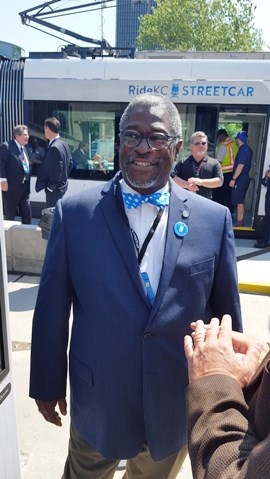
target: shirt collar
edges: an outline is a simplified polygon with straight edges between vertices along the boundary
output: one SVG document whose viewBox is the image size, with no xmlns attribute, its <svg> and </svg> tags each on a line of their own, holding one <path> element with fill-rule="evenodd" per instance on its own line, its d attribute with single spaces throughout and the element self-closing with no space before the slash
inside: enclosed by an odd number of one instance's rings
<svg viewBox="0 0 270 479">
<path fill-rule="evenodd" d="M 17 141 L 16 139 L 14 140 L 19 150 L 21 151 L 21 148 L 24 148 L 24 146 L 20 145 Z"/>
<path fill-rule="evenodd" d="M 50 146 L 52 142 L 53 142 L 57 139 L 60 138 L 60 135 L 58 135 L 56 136 L 50 140 L 49 145 Z"/>
</svg>

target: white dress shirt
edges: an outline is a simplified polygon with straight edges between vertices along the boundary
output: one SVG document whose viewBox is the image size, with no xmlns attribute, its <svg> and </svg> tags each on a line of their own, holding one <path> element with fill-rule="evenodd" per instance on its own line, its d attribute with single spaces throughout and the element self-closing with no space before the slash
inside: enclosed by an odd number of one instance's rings
<svg viewBox="0 0 270 479">
<path fill-rule="evenodd" d="M 168 214 L 168 206 L 166 206 L 155 232 L 148 245 L 140 266 L 141 272 L 147 272 L 154 294 L 157 292 L 163 261 L 167 226 Z M 140 250 L 160 209 L 157 206 L 147 203 L 135 208 L 128 209 L 125 205 L 125 211 L 127 215 L 131 229 L 136 233 L 139 241 L 139 248 Z M 135 194 L 139 193 L 129 187 L 125 181 L 121 178 L 120 183 L 122 192 Z M 165 187 L 155 193 L 161 193 L 169 191 L 168 183 Z M 135 251 L 137 255 L 136 249 L 134 244 Z"/>
</svg>

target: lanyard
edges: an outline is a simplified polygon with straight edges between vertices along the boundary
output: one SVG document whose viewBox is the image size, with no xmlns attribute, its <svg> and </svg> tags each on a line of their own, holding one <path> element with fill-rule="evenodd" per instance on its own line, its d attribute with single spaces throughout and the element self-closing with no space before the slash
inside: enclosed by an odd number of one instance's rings
<svg viewBox="0 0 270 479">
<path fill-rule="evenodd" d="M 134 245 L 138 254 L 138 262 L 140 266 L 143 258 L 148 245 L 151 240 L 160 221 L 165 208 L 160 208 L 154 221 L 149 231 L 147 236 L 144 241 L 141 249 L 139 249 L 139 241 L 137 235 L 131 227 L 130 229 Z M 145 286 L 148 298 L 153 306 L 153 304 L 155 299 L 155 295 L 151 285 L 151 283 L 147 272 L 141 272 L 141 276 Z"/>
<path fill-rule="evenodd" d="M 137 235 L 135 231 L 129 226 L 130 230 L 134 245 L 138 255 L 138 262 L 140 267 L 141 262 L 143 258 L 148 245 L 154 234 L 160 221 L 165 208 L 160 208 L 154 221 L 142 246 L 141 251 L 140 249 L 139 240 Z M 141 276 L 146 289 L 146 292 L 151 305 L 153 305 L 155 299 L 155 295 L 150 282 L 147 272 L 141 272 Z M 118 190 L 119 184 L 118 176 L 114 182 L 114 195 L 116 198 Z M 120 201 L 117 201 L 118 208 L 120 208 Z M 129 225 L 128 220 L 126 215 L 124 215 L 127 223 Z M 121 215 L 122 213 L 122 209 L 120 209 Z"/>
<path fill-rule="evenodd" d="M 139 247 L 139 241 L 136 233 L 131 227 L 130 229 L 135 248 L 138 254 L 138 262 L 140 266 L 143 258 L 148 245 L 151 240 L 160 221 L 165 208 L 160 208 L 154 221 L 145 239 L 141 248 L 140 250 Z"/>
<path fill-rule="evenodd" d="M 200 172 L 203 166 L 203 160 L 204 162 L 203 158 L 202 161 L 201 159 L 198 166 L 198 162 L 196 160 L 192 160 L 194 161 L 192 162 L 194 175 L 196 177 L 200 177 Z"/>
</svg>

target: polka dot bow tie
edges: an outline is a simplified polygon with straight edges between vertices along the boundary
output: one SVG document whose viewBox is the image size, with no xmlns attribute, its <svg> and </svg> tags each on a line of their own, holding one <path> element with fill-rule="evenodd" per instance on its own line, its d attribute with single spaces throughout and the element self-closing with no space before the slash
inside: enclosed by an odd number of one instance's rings
<svg viewBox="0 0 270 479">
<path fill-rule="evenodd" d="M 144 204 L 151 203 L 149 204 L 155 205 L 161 208 L 163 208 L 169 204 L 170 193 L 168 192 L 164 192 L 162 193 L 155 193 L 148 195 L 143 195 L 127 193 L 123 193 L 123 197 L 125 204 L 128 209 L 135 208 Z"/>
</svg>

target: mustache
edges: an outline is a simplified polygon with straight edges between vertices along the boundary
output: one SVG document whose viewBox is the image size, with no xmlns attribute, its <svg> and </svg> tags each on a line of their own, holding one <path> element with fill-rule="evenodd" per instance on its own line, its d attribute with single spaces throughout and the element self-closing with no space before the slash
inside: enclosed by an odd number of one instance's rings
<svg viewBox="0 0 270 479">
<path fill-rule="evenodd" d="M 153 160 L 153 158 L 148 159 L 148 155 L 146 152 L 145 154 L 141 153 L 136 153 L 136 155 L 134 155 L 126 157 L 125 161 L 127 165 L 128 164 L 135 162 L 133 161 L 142 160 L 147 161 L 150 163 L 156 164 L 160 161 L 159 158 L 155 158 L 155 160 Z"/>
</svg>

